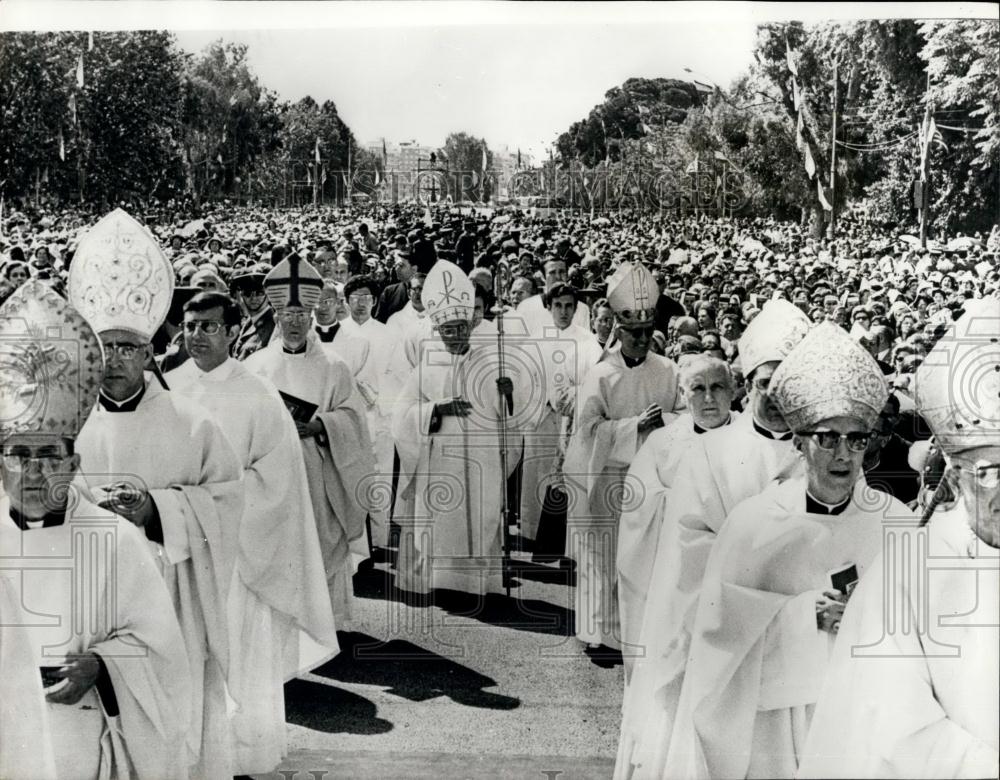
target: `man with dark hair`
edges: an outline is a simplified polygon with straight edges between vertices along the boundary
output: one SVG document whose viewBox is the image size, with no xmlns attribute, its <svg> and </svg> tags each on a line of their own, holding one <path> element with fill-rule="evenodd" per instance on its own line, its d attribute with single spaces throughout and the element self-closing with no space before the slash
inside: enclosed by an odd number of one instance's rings
<svg viewBox="0 0 1000 780">
<path fill-rule="evenodd" d="M 409 251 L 397 251 L 393 253 L 394 261 L 394 270 L 397 282 L 386 286 L 379 295 L 374 314 L 375 319 L 384 324 L 394 314 L 404 308 L 409 300 L 408 284 L 414 273 L 414 269 L 410 262 Z"/>
<path fill-rule="evenodd" d="M 246 366 L 228 355 L 241 320 L 239 306 L 226 294 L 207 292 L 193 297 L 184 307 L 184 334 L 191 360 L 165 377 L 171 388 L 201 404 L 218 423 L 241 461 L 244 510 L 239 520 L 236 563 L 228 605 L 228 623 L 231 640 L 228 690 L 239 706 L 231 719 L 234 773 L 245 775 L 272 772 L 287 752 L 284 718 L 283 682 L 289 670 L 285 662 L 286 648 L 297 646 L 299 629 L 309 634 L 319 643 L 336 650 L 337 644 L 318 537 L 295 427 L 273 384 L 251 373 Z"/>
</svg>

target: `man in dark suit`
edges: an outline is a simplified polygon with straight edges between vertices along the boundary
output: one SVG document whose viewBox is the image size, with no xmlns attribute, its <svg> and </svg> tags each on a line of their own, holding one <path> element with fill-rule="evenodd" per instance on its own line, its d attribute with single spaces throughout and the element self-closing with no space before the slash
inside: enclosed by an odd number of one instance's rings
<svg viewBox="0 0 1000 780">
<path fill-rule="evenodd" d="M 275 328 L 274 313 L 264 294 L 263 281 L 266 274 L 264 270 L 258 267 L 253 267 L 246 272 L 233 278 L 231 285 L 232 294 L 241 305 L 246 317 L 243 322 L 239 334 L 231 347 L 231 353 L 237 360 L 243 360 L 269 343 Z"/>
<path fill-rule="evenodd" d="M 415 270 L 411 264 L 409 252 L 396 250 L 394 254 L 394 269 L 396 277 L 399 281 L 384 288 L 379 296 L 373 315 L 377 321 L 385 324 L 390 316 L 403 308 L 409 300 L 408 284 Z"/>
</svg>

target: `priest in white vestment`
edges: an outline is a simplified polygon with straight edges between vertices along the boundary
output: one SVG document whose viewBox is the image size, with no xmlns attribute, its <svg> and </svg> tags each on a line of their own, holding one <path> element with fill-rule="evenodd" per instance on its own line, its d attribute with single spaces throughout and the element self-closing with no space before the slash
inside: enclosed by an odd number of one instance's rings
<svg viewBox="0 0 1000 780">
<path fill-rule="evenodd" d="M 14 582 L 0 572 L 0 702 L 18 702 L 18 707 L 0 706 L 0 777 L 16 780 L 56 780 L 55 757 L 37 660 L 26 628 L 20 624 L 20 615 Z"/>
<path fill-rule="evenodd" d="M 405 362 L 399 359 L 400 343 L 393 330 L 372 316 L 376 289 L 374 281 L 366 276 L 354 276 L 344 286 L 344 296 L 352 316 L 342 323 L 342 330 L 369 343 L 371 371 L 375 400 L 367 409 L 369 429 L 379 478 L 383 484 L 372 498 L 390 495 L 394 452 L 391 427 L 393 414 L 403 385 L 409 372 Z M 386 547 L 388 543 L 388 525 L 389 509 L 388 502 L 376 501 L 370 502 L 370 541 L 373 547 Z"/>
<path fill-rule="evenodd" d="M 299 671 L 299 630 L 330 650 L 324 654 L 328 659 L 338 648 L 326 579 L 297 431 L 274 386 L 228 355 L 239 328 L 239 308 L 227 295 L 209 292 L 200 294 L 185 304 L 183 329 L 190 360 L 165 376 L 172 390 L 192 398 L 208 410 L 221 427 L 241 461 L 243 469 L 244 510 L 239 527 L 239 550 L 229 602 L 231 646 L 229 690 L 238 707 L 232 716 L 234 773 L 244 775 L 272 772 L 287 753 L 283 682 Z"/>
<path fill-rule="evenodd" d="M 708 431 L 728 426 L 738 415 L 730 410 L 736 389 L 733 375 L 727 363 L 707 355 L 690 355 L 679 367 L 679 387 L 688 410 L 667 426 L 652 432 L 633 459 L 626 480 L 642 487 L 641 499 L 622 512 L 619 525 L 618 554 L 619 597 L 623 643 L 623 655 L 626 671 L 630 672 L 635 660 L 644 658 L 640 637 L 650 578 L 657 553 L 668 551 L 676 545 L 676 528 L 671 491 L 678 470 L 687 458 L 695 440 Z"/>
<path fill-rule="evenodd" d="M 657 777 L 716 778 L 720 777 L 793 778 L 799 766 L 812 712 L 821 690 L 844 606 L 859 576 L 870 567 L 881 546 L 883 523 L 912 516 L 907 506 L 867 486 L 863 476 L 863 458 L 889 391 L 875 360 L 836 324 L 819 324 L 794 348 L 772 377 L 770 390 L 794 436 L 795 445 L 805 463 L 805 474 L 773 486 L 743 502 L 731 512 L 711 552 L 702 587 L 673 731 L 664 765 L 643 767 Z"/>
<path fill-rule="evenodd" d="M 892 524 L 883 553 L 856 589 L 844 614 L 831 667 L 813 719 L 799 778 L 979 778 L 1000 776 L 998 745 L 1000 736 L 1000 433 L 1000 305 L 996 299 L 966 300 L 965 311 L 926 358 L 916 373 L 916 404 L 949 462 L 945 479 L 958 499 L 951 508 L 934 511 L 927 526 L 912 522 Z"/>
<path fill-rule="evenodd" d="M 0 597 L 0 690 L 0 776 L 7 778 L 130 778 L 186 777 L 192 755 L 184 748 L 190 710 L 190 677 L 184 641 L 167 592 L 142 531 L 122 517 L 95 505 L 75 480 L 82 463 L 73 442 L 96 401 L 104 367 L 99 340 L 89 324 L 48 285 L 29 280 L 0 309 L 0 351 L 4 365 L 22 367 L 17 384 L 30 390 L 9 401 L 0 431 L 0 473 L 5 491 L 0 496 Z M 47 694 L 43 705 L 39 689 L 44 680 Z"/>
<path fill-rule="evenodd" d="M 240 462 L 221 430 L 198 404 L 167 390 L 143 372 L 153 353 L 149 342 L 169 310 L 174 271 L 146 230 L 119 209 L 99 221 L 80 242 L 69 277 L 70 300 L 101 337 L 106 363 L 98 404 L 81 431 L 76 446 L 86 466 L 85 481 L 99 503 L 122 515 L 143 530 L 166 583 L 184 636 L 192 679 L 191 726 L 188 737 L 198 761 L 191 774 L 204 777 L 232 776 L 225 685 L 229 664 L 227 602 L 237 553 L 239 521 L 243 509 Z"/>
<path fill-rule="evenodd" d="M 538 421 L 526 430 L 524 436 L 520 510 L 520 534 L 525 538 L 536 539 L 547 489 L 562 488 L 561 466 L 568 427 L 572 422 L 579 390 L 588 372 L 601 358 L 601 350 L 593 333 L 573 322 L 578 300 L 575 288 L 565 283 L 558 283 L 545 292 L 546 307 L 551 323 L 526 344 L 523 340 L 510 339 L 512 349 L 516 344 L 528 351 L 526 364 L 540 363 L 534 383 L 538 388 L 541 407 Z"/>
<path fill-rule="evenodd" d="M 246 363 L 249 370 L 263 377 L 276 387 L 293 417 L 299 437 L 332 607 L 337 627 L 345 630 L 351 614 L 352 570 L 349 553 L 350 542 L 363 537 L 368 506 L 368 482 L 377 477 L 363 402 L 346 362 L 325 350 L 312 331 L 312 314 L 322 290 L 322 280 L 313 267 L 293 253 L 276 266 L 265 280 L 265 291 L 277 313 L 278 330 L 268 347 L 254 354 Z"/>
<path fill-rule="evenodd" d="M 402 309 L 389 317 L 386 323 L 393 333 L 393 338 L 402 345 L 394 357 L 395 365 L 392 370 L 398 371 L 401 376 L 408 376 L 410 370 L 418 364 L 423 347 L 428 342 L 436 338 L 432 324 L 421 299 L 426 274 L 414 273 L 407 283 L 409 299 Z M 406 360 L 405 366 L 400 360 Z"/>
<path fill-rule="evenodd" d="M 767 302 L 740 338 L 740 358 L 748 389 L 748 409 L 729 426 L 708 432 L 691 441 L 677 470 L 671 497 L 669 534 L 661 534 L 652 561 L 647 592 L 656 596 L 647 601 L 639 633 L 642 658 L 637 660 L 630 685 L 615 775 L 622 778 L 656 776 L 656 772 L 642 767 L 663 767 L 681 688 L 700 588 L 710 550 L 729 513 L 742 501 L 763 491 L 769 484 L 790 477 L 802 468 L 787 425 L 768 391 L 771 376 L 790 351 L 807 333 L 811 323 L 801 310 L 784 300 Z"/>
<path fill-rule="evenodd" d="M 399 589 L 426 594 L 437 588 L 481 594 L 501 590 L 503 569 L 501 491 L 516 463 L 508 457 L 506 475 L 501 470 L 499 425 L 502 414 L 508 414 L 508 441 L 518 438 L 518 394 L 510 377 L 498 377 L 497 351 L 491 344 L 470 345 L 475 286 L 461 270 L 450 261 L 438 260 L 424 281 L 423 302 L 441 338 L 441 348 L 429 344 L 407 382 L 392 425 L 400 460 L 400 479 L 393 519 L 402 526 L 397 581 Z"/>
<path fill-rule="evenodd" d="M 625 483 L 626 471 L 650 432 L 673 421 L 684 405 L 678 389 L 678 370 L 675 362 L 650 351 L 657 286 L 654 277 L 643 265 L 623 263 L 609 282 L 609 301 L 618 322 L 619 344 L 606 352 L 598 364 L 589 370 L 579 393 L 574 431 L 569 442 L 564 463 L 564 476 L 570 500 L 567 515 L 567 556 L 576 562 L 577 580 L 575 597 L 576 635 L 591 652 L 620 649 L 616 564 L 618 523 L 621 511 L 638 498 L 642 487 Z"/>
<path fill-rule="evenodd" d="M 550 313 L 544 304 L 544 292 L 529 296 L 521 301 L 516 307 L 516 315 L 523 319 L 529 332 L 533 334 L 540 334 L 550 323 Z M 546 291 L 556 284 L 565 284 L 568 280 L 568 268 L 565 260 L 554 256 L 546 256 L 543 265 Z M 575 308 L 572 323 L 586 330 L 590 330 L 590 309 L 584 301 L 578 301 Z"/>
</svg>

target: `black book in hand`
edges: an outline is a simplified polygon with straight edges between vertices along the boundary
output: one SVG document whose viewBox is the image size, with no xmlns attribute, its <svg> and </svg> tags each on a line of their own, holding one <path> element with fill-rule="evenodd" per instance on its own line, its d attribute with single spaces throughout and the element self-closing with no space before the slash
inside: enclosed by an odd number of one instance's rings
<svg viewBox="0 0 1000 780">
<path fill-rule="evenodd" d="M 307 401 L 285 392 L 279 390 L 279 393 L 294 421 L 302 423 L 307 423 L 313 418 L 318 408 L 317 404 Z"/>
</svg>

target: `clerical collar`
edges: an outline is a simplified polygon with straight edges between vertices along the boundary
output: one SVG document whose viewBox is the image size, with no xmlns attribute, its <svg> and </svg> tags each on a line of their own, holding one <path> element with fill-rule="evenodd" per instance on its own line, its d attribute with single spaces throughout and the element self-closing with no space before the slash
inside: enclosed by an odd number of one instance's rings
<svg viewBox="0 0 1000 780">
<path fill-rule="evenodd" d="M 340 322 L 336 322 L 329 325 L 316 324 L 315 330 L 322 342 L 331 342 L 335 337 L 340 328 Z"/>
<path fill-rule="evenodd" d="M 293 349 L 288 347 L 283 344 L 282 347 L 284 353 L 296 355 L 305 353 L 307 349 L 308 343 L 304 342 L 301 347 Z"/>
<path fill-rule="evenodd" d="M 634 368 L 642 364 L 645 360 L 645 356 L 638 358 L 631 358 L 622 351 L 621 356 L 627 368 Z"/>
<path fill-rule="evenodd" d="M 693 422 L 693 428 L 695 434 L 700 435 L 714 429 L 707 429 L 702 427 L 695 422 Z M 730 424 L 732 420 L 732 414 L 730 413 L 725 422 L 721 425 L 716 427 L 723 427 Z"/>
<path fill-rule="evenodd" d="M 850 496 L 842 502 L 838 504 L 831 505 L 820 501 L 811 495 L 807 489 L 806 494 L 806 512 L 811 514 L 830 515 L 839 515 L 847 508 L 850 503 L 851 498 Z"/>
<path fill-rule="evenodd" d="M 31 530 L 40 527 L 46 528 L 63 525 L 66 518 L 66 510 L 55 512 L 47 512 L 41 519 L 29 519 L 12 506 L 9 509 L 9 514 L 11 518 L 22 531 Z"/>
<path fill-rule="evenodd" d="M 754 417 L 753 422 L 753 427 L 758 434 L 766 438 L 779 441 L 786 441 L 791 439 L 793 434 L 789 431 L 780 433 L 769 430 L 763 426 Z"/>
<path fill-rule="evenodd" d="M 146 388 L 145 382 L 144 382 L 137 392 L 128 398 L 121 401 L 113 399 L 106 395 L 103 389 L 99 392 L 99 403 L 106 411 L 115 413 L 134 412 L 137 408 L 143 398 Z"/>
</svg>

